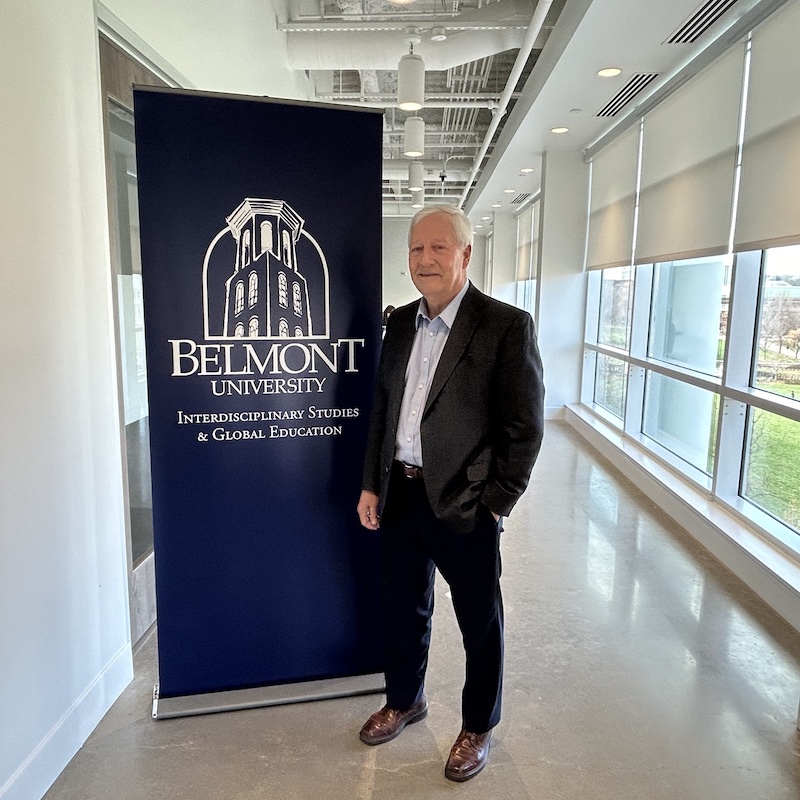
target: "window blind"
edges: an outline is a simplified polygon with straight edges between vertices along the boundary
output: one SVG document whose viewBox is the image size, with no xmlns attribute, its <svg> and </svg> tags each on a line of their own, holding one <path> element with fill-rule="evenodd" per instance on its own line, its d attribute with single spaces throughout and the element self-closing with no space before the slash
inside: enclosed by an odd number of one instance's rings
<svg viewBox="0 0 800 800">
<path fill-rule="evenodd" d="M 639 125 L 626 131 L 595 156 L 592 162 L 592 171 L 586 265 L 591 270 L 630 265 L 632 261 L 633 233 L 639 141 Z"/>
<path fill-rule="evenodd" d="M 744 59 L 744 44 L 734 47 L 683 86 L 645 117 L 642 150 L 642 167 L 635 258 L 637 264 L 657 262 L 721 254 L 727 251 L 730 235 Z"/>
<path fill-rule="evenodd" d="M 800 242 L 800 108 L 800 2 L 792 2 L 777 12 L 753 32 L 750 74 L 742 160 L 742 170 L 733 249 L 741 251 Z"/>
</svg>

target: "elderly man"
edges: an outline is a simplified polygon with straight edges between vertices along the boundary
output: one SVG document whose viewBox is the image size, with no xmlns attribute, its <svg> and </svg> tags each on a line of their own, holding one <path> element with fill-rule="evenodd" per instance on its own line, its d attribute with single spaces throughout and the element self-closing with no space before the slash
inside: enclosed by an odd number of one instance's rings
<svg viewBox="0 0 800 800">
<path fill-rule="evenodd" d="M 502 522 L 526 488 L 543 434 L 543 397 L 542 370 L 532 319 L 527 313 L 484 295 L 466 279 L 472 247 L 472 225 L 456 206 L 433 206 L 416 213 L 409 232 L 409 264 L 412 280 L 423 299 L 392 311 L 387 325 L 373 406 L 358 513 L 363 527 L 381 532 L 386 691 L 386 705 L 370 717 L 359 733 L 364 744 L 377 745 L 395 738 L 407 725 L 425 718 L 428 708 L 423 689 L 430 640 L 435 567 L 448 582 L 466 653 L 466 678 L 462 698 L 462 728 L 446 762 L 445 777 L 455 781 L 469 780 L 487 764 L 492 730 L 500 720 L 503 664 L 503 611 L 499 580 L 501 571 L 499 545 Z"/>
</svg>

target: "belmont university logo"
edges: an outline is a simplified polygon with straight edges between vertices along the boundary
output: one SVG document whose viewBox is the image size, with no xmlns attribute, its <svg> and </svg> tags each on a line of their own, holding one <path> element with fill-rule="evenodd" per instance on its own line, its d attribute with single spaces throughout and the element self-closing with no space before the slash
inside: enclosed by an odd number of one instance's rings
<svg viewBox="0 0 800 800">
<path fill-rule="evenodd" d="M 327 261 L 316 240 L 305 229 L 305 221 L 283 200 L 246 198 L 226 219 L 228 225 L 211 242 L 206 253 L 203 270 L 204 334 L 206 339 L 286 339 L 327 338 L 329 333 L 329 290 Z M 236 247 L 231 264 L 231 239 Z"/>
<path fill-rule="evenodd" d="M 357 373 L 356 358 L 364 345 L 364 338 L 330 338 L 330 290 L 328 264 L 320 245 L 305 229 L 305 222 L 285 200 L 245 198 L 226 219 L 227 225 L 210 242 L 203 261 L 202 280 L 204 343 L 188 339 L 170 339 L 173 377 L 217 376 L 229 379 L 211 382 L 213 394 L 262 394 L 323 391 L 326 373 Z M 247 376 L 233 382 L 232 376 Z"/>
</svg>

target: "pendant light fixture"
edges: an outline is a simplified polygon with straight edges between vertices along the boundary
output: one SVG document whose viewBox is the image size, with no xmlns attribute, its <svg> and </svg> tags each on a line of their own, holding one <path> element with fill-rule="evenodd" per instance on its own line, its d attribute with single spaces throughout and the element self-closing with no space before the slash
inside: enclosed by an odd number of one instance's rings
<svg viewBox="0 0 800 800">
<path fill-rule="evenodd" d="M 414 54 L 412 43 L 408 54 L 401 57 L 398 67 L 397 102 L 398 106 L 401 110 L 413 112 L 421 109 L 424 105 L 425 67 L 423 59 L 418 55 Z"/>
<path fill-rule="evenodd" d="M 410 158 L 416 158 L 424 155 L 424 144 L 425 124 L 423 119 L 418 116 L 411 116 L 406 119 L 404 126 L 404 155 Z"/>
<path fill-rule="evenodd" d="M 424 188 L 424 170 L 422 162 L 418 161 L 411 161 L 409 164 L 409 174 L 408 187 L 411 192 L 422 191 Z"/>
</svg>

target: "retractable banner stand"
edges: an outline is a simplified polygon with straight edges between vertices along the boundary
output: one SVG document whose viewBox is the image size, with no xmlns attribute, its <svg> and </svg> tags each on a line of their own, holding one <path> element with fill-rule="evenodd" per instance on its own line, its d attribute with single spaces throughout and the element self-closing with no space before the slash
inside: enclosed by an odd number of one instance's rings
<svg viewBox="0 0 800 800">
<path fill-rule="evenodd" d="M 378 539 L 359 525 L 356 512 L 371 395 L 380 345 L 382 117 L 379 112 L 173 90 L 137 89 L 134 97 L 149 400 L 158 619 L 159 677 L 153 716 L 166 717 L 382 690 L 378 611 Z"/>
</svg>

